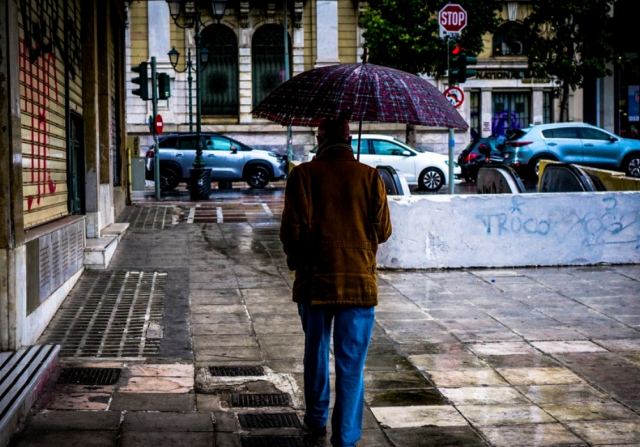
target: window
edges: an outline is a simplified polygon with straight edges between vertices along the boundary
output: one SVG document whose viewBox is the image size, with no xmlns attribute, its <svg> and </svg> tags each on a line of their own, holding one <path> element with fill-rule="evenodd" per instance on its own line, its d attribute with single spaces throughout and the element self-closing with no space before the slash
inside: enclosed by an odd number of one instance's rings
<svg viewBox="0 0 640 447">
<path fill-rule="evenodd" d="M 195 150 L 196 148 L 197 137 L 195 136 L 187 136 L 185 137 L 178 138 L 178 139 L 176 147 L 178 149 Z"/>
<path fill-rule="evenodd" d="M 492 136 L 498 136 L 505 135 L 510 131 L 514 129 L 519 129 L 528 126 L 531 121 L 530 108 L 530 93 L 493 93 L 492 97 L 493 105 L 492 130 Z"/>
<path fill-rule="evenodd" d="M 202 89 L 201 94 L 203 115 L 237 115 L 239 106 L 238 67 L 238 52 L 236 36 L 231 29 L 223 25 L 216 24 L 206 27 L 202 32 L 202 43 L 208 50 L 208 62 L 202 66 Z"/>
<path fill-rule="evenodd" d="M 159 141 L 159 147 L 162 148 L 173 148 L 177 147 L 177 138 L 175 137 L 168 137 Z"/>
<path fill-rule="evenodd" d="M 554 95 L 552 91 L 543 91 L 543 123 L 553 123 L 554 121 L 553 111 L 554 99 Z"/>
<path fill-rule="evenodd" d="M 481 133 L 481 125 L 480 121 L 481 113 L 481 95 L 480 91 L 476 90 L 472 90 L 470 93 L 470 123 L 469 121 L 471 135 L 471 139 L 475 140 L 480 137 Z"/>
<path fill-rule="evenodd" d="M 580 139 L 579 132 L 579 128 L 564 127 L 566 128 L 560 128 L 543 130 L 542 133 L 545 138 L 570 139 Z"/>
<path fill-rule="evenodd" d="M 364 138 L 361 142 L 360 153 L 363 154 L 370 154 L 370 149 L 369 141 L 365 139 Z M 352 139 L 351 143 L 352 149 L 354 154 L 357 154 L 358 146 L 358 139 L 356 138 L 357 139 Z"/>
<path fill-rule="evenodd" d="M 231 151 L 232 146 L 231 141 L 225 138 L 218 136 L 213 136 L 209 137 L 205 137 L 205 150 L 223 151 L 227 152 Z"/>
<path fill-rule="evenodd" d="M 373 140 L 372 143 L 373 143 L 374 153 L 377 155 L 393 156 L 402 155 L 405 150 L 404 148 L 392 142 L 387 141 L 383 140 Z"/>
<path fill-rule="evenodd" d="M 501 25 L 496 31 L 493 36 L 493 53 L 494 57 L 501 56 L 521 56 L 526 55 L 528 51 L 526 35 L 526 30 L 522 24 L 514 21 L 508 21 Z"/>
<path fill-rule="evenodd" d="M 604 141 L 609 140 L 610 136 L 606 133 L 598 130 L 597 129 L 585 128 L 581 128 L 581 134 L 583 139 L 598 140 L 602 140 Z"/>
<path fill-rule="evenodd" d="M 258 28 L 255 32 L 252 43 L 252 64 L 253 104 L 255 108 L 273 89 L 281 84 L 285 80 L 284 71 L 284 36 L 285 30 L 281 25 L 269 24 Z M 289 67 L 291 67 L 291 51 L 290 53 Z"/>
</svg>

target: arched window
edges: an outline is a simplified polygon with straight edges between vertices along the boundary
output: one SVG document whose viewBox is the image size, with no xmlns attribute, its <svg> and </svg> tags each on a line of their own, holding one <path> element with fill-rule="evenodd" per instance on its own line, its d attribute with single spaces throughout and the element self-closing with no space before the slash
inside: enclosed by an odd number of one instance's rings
<svg viewBox="0 0 640 447">
<path fill-rule="evenodd" d="M 252 42 L 252 73 L 253 95 L 253 105 L 255 106 L 270 93 L 273 89 L 279 85 L 285 80 L 284 71 L 284 29 L 281 25 L 270 24 L 260 27 L 255 31 Z M 291 51 L 289 51 L 289 70 L 291 74 Z"/>
<path fill-rule="evenodd" d="M 508 21 L 501 25 L 496 31 L 493 36 L 493 56 L 522 56 L 527 54 L 528 50 L 525 27 L 520 23 L 513 21 Z"/>
<path fill-rule="evenodd" d="M 238 49 L 236 36 L 232 30 L 226 26 L 218 24 L 207 26 L 201 33 L 202 46 L 208 48 L 208 62 L 203 64 L 201 89 L 202 115 L 237 115 L 239 102 L 238 95 Z"/>
</svg>

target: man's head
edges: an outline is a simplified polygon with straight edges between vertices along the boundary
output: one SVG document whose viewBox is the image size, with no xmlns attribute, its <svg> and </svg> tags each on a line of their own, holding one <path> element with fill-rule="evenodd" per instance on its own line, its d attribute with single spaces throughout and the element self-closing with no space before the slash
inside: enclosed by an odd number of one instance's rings
<svg viewBox="0 0 640 447">
<path fill-rule="evenodd" d="M 324 119 L 319 125 L 317 135 L 318 144 L 321 145 L 326 144 L 345 143 L 349 144 L 351 140 L 348 120 L 344 119 Z"/>
</svg>

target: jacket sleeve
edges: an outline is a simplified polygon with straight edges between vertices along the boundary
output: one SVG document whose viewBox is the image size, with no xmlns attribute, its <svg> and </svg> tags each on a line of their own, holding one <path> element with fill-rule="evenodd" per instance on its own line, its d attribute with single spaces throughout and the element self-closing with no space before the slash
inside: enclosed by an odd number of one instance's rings
<svg viewBox="0 0 640 447">
<path fill-rule="evenodd" d="M 391 236 L 392 230 L 391 222 L 385 187 L 383 182 L 379 175 L 376 174 L 376 182 L 375 193 L 373 196 L 373 211 L 372 221 L 374 230 L 378 243 L 383 243 Z"/>
<path fill-rule="evenodd" d="M 283 249 L 286 255 L 287 265 L 290 270 L 297 270 L 302 266 L 303 262 L 302 255 L 306 237 L 309 219 L 308 212 L 308 201 L 299 168 L 294 168 L 291 172 L 287 180 L 285 192 L 285 201 L 282 215 L 280 231 L 280 239 L 283 245 Z"/>
</svg>

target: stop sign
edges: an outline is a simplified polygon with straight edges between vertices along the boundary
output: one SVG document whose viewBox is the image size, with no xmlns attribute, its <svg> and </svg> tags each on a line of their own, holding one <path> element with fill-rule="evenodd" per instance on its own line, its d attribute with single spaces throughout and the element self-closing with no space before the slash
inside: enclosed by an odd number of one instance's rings
<svg viewBox="0 0 640 447">
<path fill-rule="evenodd" d="M 458 33 L 467 26 L 467 11 L 458 4 L 451 4 L 451 3 L 444 6 L 439 12 L 439 23 L 441 28 L 448 33 Z"/>
<path fill-rule="evenodd" d="M 155 118 L 154 123 L 154 128 L 155 132 L 157 135 L 161 135 L 163 131 L 163 121 L 162 117 L 159 113 Z"/>
</svg>

